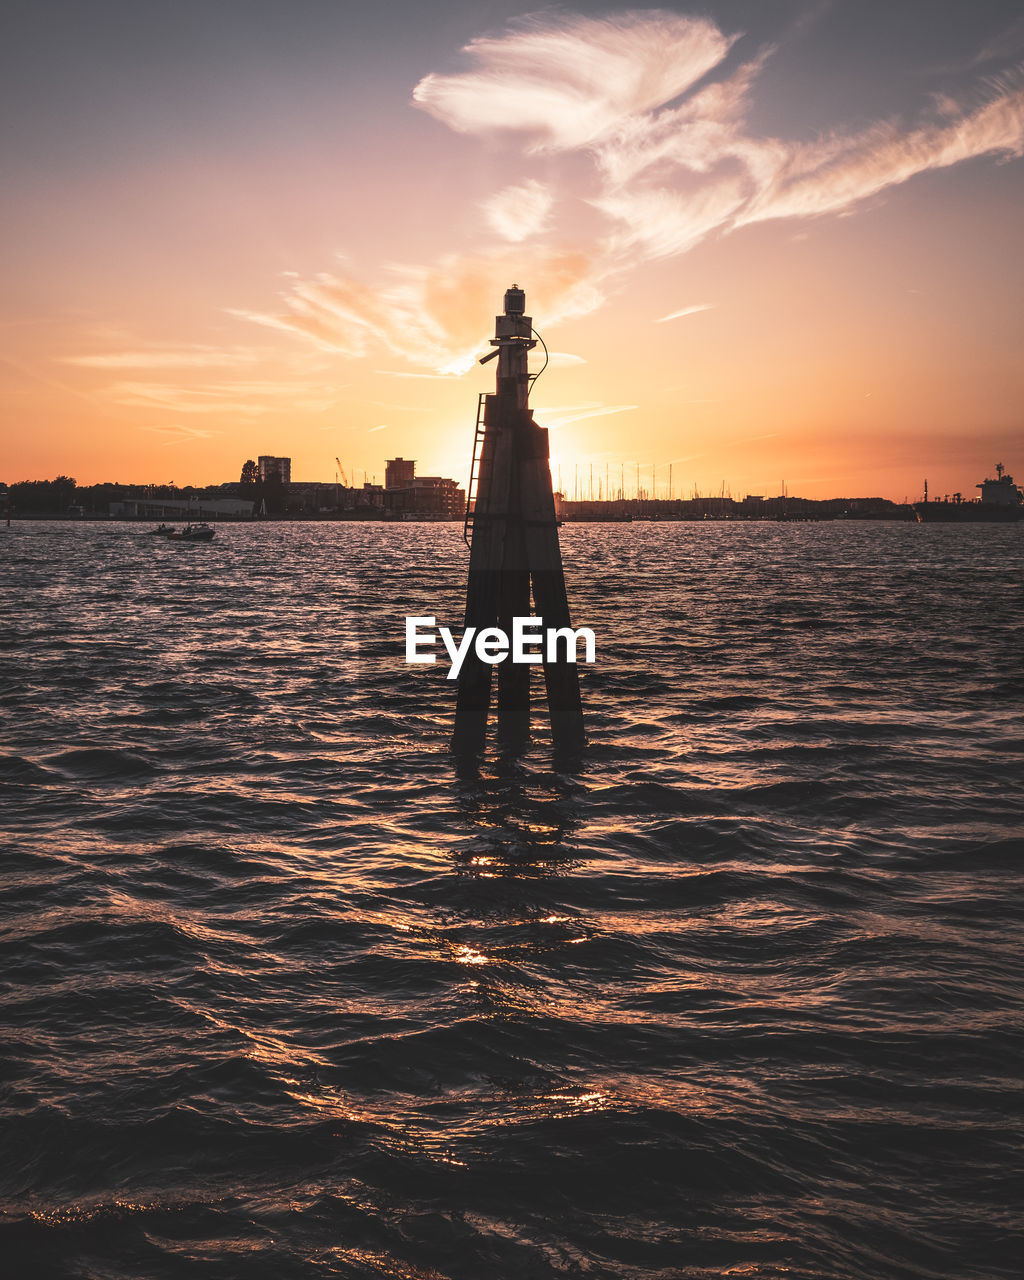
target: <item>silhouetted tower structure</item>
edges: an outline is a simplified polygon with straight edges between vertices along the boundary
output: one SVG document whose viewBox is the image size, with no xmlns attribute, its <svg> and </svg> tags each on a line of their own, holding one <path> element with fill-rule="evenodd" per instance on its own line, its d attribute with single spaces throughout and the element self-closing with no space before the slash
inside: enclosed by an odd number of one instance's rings
<svg viewBox="0 0 1024 1280">
<path fill-rule="evenodd" d="M 496 318 L 493 352 L 480 363 L 497 358 L 496 393 L 480 396 L 467 505 L 466 536 L 472 531 L 465 624 L 480 629 L 497 626 L 511 636 L 514 618 L 530 616 L 530 591 L 544 629 L 571 627 L 558 535 L 549 464 L 548 431 L 535 423 L 528 402 L 531 380 L 528 370 L 528 352 L 536 345 L 531 317 L 525 315 L 525 292 L 514 285 L 504 295 L 504 313 Z M 559 661 L 548 661 L 546 646 L 541 646 L 553 741 L 557 747 L 572 749 L 583 745 L 584 731 L 577 668 L 561 644 Z M 490 701 L 493 666 L 479 660 L 473 647 L 460 671 L 454 737 L 456 751 L 478 750 L 484 744 Z M 508 657 L 498 665 L 498 737 L 505 741 L 520 741 L 528 737 L 530 725 L 530 664 L 514 664 Z"/>
<path fill-rule="evenodd" d="M 386 461 L 385 474 L 385 488 L 402 488 L 411 486 L 415 478 L 415 460 L 407 460 L 400 456 Z"/>
</svg>

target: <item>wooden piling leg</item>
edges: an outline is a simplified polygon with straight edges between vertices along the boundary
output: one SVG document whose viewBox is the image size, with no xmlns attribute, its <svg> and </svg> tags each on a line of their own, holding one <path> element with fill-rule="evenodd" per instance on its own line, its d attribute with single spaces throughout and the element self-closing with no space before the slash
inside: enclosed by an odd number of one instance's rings
<svg viewBox="0 0 1024 1280">
<path fill-rule="evenodd" d="M 530 616 L 530 579 L 521 511 L 521 477 L 522 433 L 520 414 L 507 416 L 506 421 L 510 434 L 510 452 L 512 463 L 508 502 L 509 518 L 507 522 L 497 625 L 511 640 L 515 618 Z M 523 664 L 514 664 L 508 656 L 498 667 L 498 706 L 497 731 L 499 740 L 506 745 L 514 745 L 528 740 L 530 729 L 530 666 Z"/>
<path fill-rule="evenodd" d="M 545 631 L 549 628 L 572 628 L 559 544 L 548 456 L 548 432 L 531 421 L 524 430 L 524 455 L 521 470 L 522 509 L 527 557 L 530 566 L 534 601 Z M 545 653 L 544 670 L 553 741 L 557 747 L 574 750 L 583 745 L 585 736 L 577 666 L 564 659 L 548 663 Z"/>
<path fill-rule="evenodd" d="M 530 665 L 513 663 L 510 657 L 504 660 L 498 668 L 498 737 L 505 744 L 521 743 L 530 737 Z M 514 617 L 526 617 L 530 615 L 530 575 L 526 568 L 504 570 L 502 595 L 497 624 L 511 639 Z"/>
<path fill-rule="evenodd" d="M 567 661 L 563 653 L 558 661 L 550 662 L 545 658 L 543 666 L 553 740 L 556 746 L 570 750 L 581 747 L 585 741 L 585 734 L 577 666 Z M 545 629 L 556 627 L 572 628 L 562 572 L 561 567 L 556 570 L 540 569 L 532 573 L 534 599 Z"/>
<path fill-rule="evenodd" d="M 459 675 L 453 746 L 457 752 L 477 752 L 484 746 L 491 693 L 493 667 L 477 659 L 475 649 L 471 648 L 466 657 Z M 497 615 L 499 578 L 493 571 L 474 571 L 470 569 L 467 592 L 466 627 L 492 626 Z"/>
<path fill-rule="evenodd" d="M 512 471 L 512 431 L 503 426 L 500 399 L 488 396 L 485 408 L 485 436 L 471 547 L 465 618 L 465 626 L 480 629 L 496 625 L 500 604 Z M 459 675 L 453 746 L 457 752 L 477 752 L 484 746 L 490 701 L 493 667 L 477 658 L 474 645 L 467 654 Z"/>
</svg>

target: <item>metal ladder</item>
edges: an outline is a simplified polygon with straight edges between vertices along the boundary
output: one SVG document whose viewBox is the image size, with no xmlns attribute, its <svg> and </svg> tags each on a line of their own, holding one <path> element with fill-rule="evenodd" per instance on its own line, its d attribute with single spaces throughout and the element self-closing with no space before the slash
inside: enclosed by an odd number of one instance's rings
<svg viewBox="0 0 1024 1280">
<path fill-rule="evenodd" d="M 480 447 L 485 431 L 483 422 L 486 393 L 481 392 L 478 397 L 478 403 L 474 434 L 470 474 L 467 493 L 463 535 L 466 546 L 470 546 L 470 533 L 474 519 L 476 498 L 479 491 L 479 475 L 477 471 L 477 464 L 481 452 Z"/>
</svg>

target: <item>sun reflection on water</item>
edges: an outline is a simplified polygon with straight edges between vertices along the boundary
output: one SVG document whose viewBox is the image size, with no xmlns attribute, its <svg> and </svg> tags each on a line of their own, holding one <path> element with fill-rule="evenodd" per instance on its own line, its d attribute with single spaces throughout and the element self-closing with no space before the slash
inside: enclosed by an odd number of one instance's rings
<svg viewBox="0 0 1024 1280">
<path fill-rule="evenodd" d="M 466 945 L 456 945 L 453 950 L 453 957 L 457 963 L 469 965 L 485 965 L 494 963 L 494 959 L 474 947 Z"/>
</svg>

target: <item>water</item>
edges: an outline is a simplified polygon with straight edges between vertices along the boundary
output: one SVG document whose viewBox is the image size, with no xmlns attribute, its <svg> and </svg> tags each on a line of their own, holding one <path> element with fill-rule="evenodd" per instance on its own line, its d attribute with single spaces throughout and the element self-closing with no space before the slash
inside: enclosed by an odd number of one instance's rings
<svg viewBox="0 0 1024 1280">
<path fill-rule="evenodd" d="M 988 1280 L 1019 1275 L 1022 922 L 1022 528 L 890 524 L 569 526 L 561 531 L 576 623 L 597 631 L 599 663 L 582 680 L 591 743 L 581 762 L 554 761 L 541 729 L 529 751 L 458 771 L 447 751 L 455 690 L 442 667 L 406 667 L 402 647 L 407 612 L 459 625 L 466 560 L 456 526 L 287 525 L 220 527 L 213 545 L 168 544 L 121 524 L 16 523 L 3 538 L 4 828 L 0 994 L 5 1029 L 0 1251 L 16 1280 L 341 1276 L 447 1280 L 568 1277 Z"/>
</svg>

